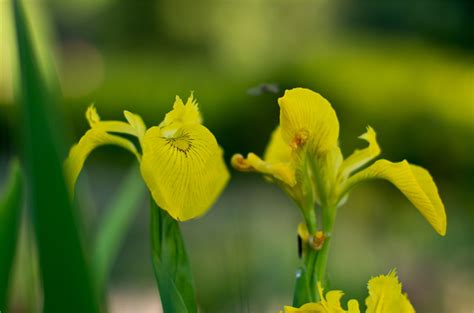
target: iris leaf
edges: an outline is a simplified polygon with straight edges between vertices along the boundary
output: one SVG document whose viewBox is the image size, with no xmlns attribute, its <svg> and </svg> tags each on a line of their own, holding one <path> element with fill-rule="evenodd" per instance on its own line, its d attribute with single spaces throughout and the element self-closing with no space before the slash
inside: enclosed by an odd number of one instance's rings
<svg viewBox="0 0 474 313">
<path fill-rule="evenodd" d="M 15 254 L 17 240 L 19 227 L 19 219 L 21 210 L 23 191 L 23 181 L 19 164 L 16 159 L 10 163 L 9 173 L 5 187 L 4 192 L 0 198 L 0 285 L 0 309 L 5 310 L 7 309 L 11 270 Z"/>
<path fill-rule="evenodd" d="M 157 206 L 153 200 L 151 200 L 151 230 L 152 258 L 154 269 L 163 309 L 165 313 L 179 312 L 188 313 L 196 313 L 197 311 L 195 288 L 192 274 L 179 225 L 168 213 Z"/>
<path fill-rule="evenodd" d="M 100 225 L 96 243 L 94 249 L 92 263 L 94 267 L 95 275 L 94 275 L 99 291 L 103 290 L 107 282 L 110 271 L 126 233 L 130 225 L 140 206 L 140 200 L 142 200 L 145 192 L 145 187 L 142 181 L 138 166 L 132 166 L 127 176 L 124 180 L 115 197 L 107 209 L 101 225 Z"/>
<path fill-rule="evenodd" d="M 62 170 L 63 153 L 60 135 L 64 133 L 64 129 L 58 129 L 58 118 L 54 106 L 56 98 L 46 84 L 44 75 L 41 71 L 32 41 L 30 24 L 26 17 L 23 5 L 28 2 L 14 1 L 14 13 L 20 64 L 21 94 L 22 120 L 20 124 L 24 132 L 23 151 L 25 171 L 30 193 L 30 203 L 37 242 L 43 288 L 43 312 L 52 313 L 59 312 L 95 313 L 100 311 L 96 295 L 93 289 L 89 272 L 80 238 L 78 222 L 70 201 Z"/>
</svg>

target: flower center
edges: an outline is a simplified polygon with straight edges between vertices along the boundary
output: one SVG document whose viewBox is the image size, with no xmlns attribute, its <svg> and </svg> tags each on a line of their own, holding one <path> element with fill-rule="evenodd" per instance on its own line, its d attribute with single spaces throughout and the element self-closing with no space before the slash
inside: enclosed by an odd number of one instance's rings
<svg viewBox="0 0 474 313">
<path fill-rule="evenodd" d="M 164 137 L 168 144 L 175 149 L 180 152 L 185 154 L 186 157 L 188 155 L 187 154 L 191 149 L 193 147 L 192 140 L 188 133 L 182 132 L 184 133 L 176 134 L 178 135 L 170 138 Z"/>
</svg>

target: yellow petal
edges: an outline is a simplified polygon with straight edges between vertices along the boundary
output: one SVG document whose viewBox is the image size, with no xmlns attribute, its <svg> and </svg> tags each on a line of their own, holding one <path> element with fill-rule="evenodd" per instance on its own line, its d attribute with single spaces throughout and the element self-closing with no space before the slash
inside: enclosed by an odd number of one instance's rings
<svg viewBox="0 0 474 313">
<path fill-rule="evenodd" d="M 359 304 L 357 300 L 351 299 L 348 303 L 348 313 L 360 313 Z"/>
<path fill-rule="evenodd" d="M 92 128 L 86 132 L 79 142 L 72 147 L 66 160 L 64 166 L 67 183 L 71 191 L 73 191 L 78 176 L 83 167 L 85 161 L 91 152 L 96 148 L 103 145 L 117 145 L 131 152 L 140 160 L 140 157 L 133 143 L 126 139 L 115 135 L 109 134 L 101 129 Z"/>
<path fill-rule="evenodd" d="M 345 192 L 359 182 L 367 179 L 380 178 L 388 180 L 398 188 L 412 203 L 420 212 L 440 235 L 444 236 L 446 232 L 446 215 L 444 206 L 440 197 L 436 186 L 429 172 L 421 167 L 409 164 L 406 160 L 398 163 L 394 163 L 386 160 L 378 160 L 374 164 L 349 178 L 346 185 Z"/>
<path fill-rule="evenodd" d="M 92 127 L 101 120 L 99 115 L 96 109 L 94 104 L 91 104 L 87 109 L 85 115 L 86 118 L 90 126 L 91 127 Z"/>
<path fill-rule="evenodd" d="M 103 145 L 117 145 L 131 152 L 140 160 L 140 156 L 134 144 L 130 140 L 109 133 L 119 133 L 123 134 L 136 135 L 136 130 L 130 124 L 119 121 L 102 121 L 93 104 L 87 108 L 85 116 L 91 128 L 83 136 L 70 150 L 64 165 L 66 180 L 71 191 L 73 191 L 78 176 L 83 167 L 85 161 L 91 152 L 96 148 Z"/>
<path fill-rule="evenodd" d="M 379 155 L 381 151 L 376 139 L 376 134 L 374 130 L 368 125 L 366 133 L 358 137 L 368 142 L 369 146 L 365 148 L 360 150 L 356 150 L 346 159 L 343 162 L 340 169 L 340 175 L 345 178 L 349 176 L 352 172 L 360 168 Z"/>
<path fill-rule="evenodd" d="M 308 303 L 306 304 L 305 304 L 299 308 L 289 307 L 291 306 L 285 306 L 285 313 L 330 313 L 319 303 Z"/>
<path fill-rule="evenodd" d="M 199 124 L 188 124 L 178 128 L 170 135 L 169 129 L 165 127 L 153 127 L 146 131 L 142 141 L 142 147 L 143 153 L 141 165 L 141 173 L 157 204 L 174 218 L 181 221 L 188 220 L 203 215 L 217 199 L 229 179 L 229 174 L 224 162 L 222 149 L 218 145 L 214 136 L 208 129 Z"/>
<path fill-rule="evenodd" d="M 234 155 L 231 160 L 231 163 L 234 168 L 240 171 L 248 172 L 252 171 L 259 172 L 263 174 L 268 175 L 279 180 L 292 187 L 292 186 L 296 185 L 295 171 L 290 164 L 281 162 L 273 164 L 265 162 L 253 153 L 249 153 L 246 159 L 240 154 Z"/>
<path fill-rule="evenodd" d="M 142 118 L 138 115 L 125 110 L 124 115 L 128 122 L 131 127 L 135 130 L 135 134 L 134 135 L 140 139 L 143 138 L 144 135 L 146 131 L 146 126 Z"/>
<path fill-rule="evenodd" d="M 355 300 L 350 300 L 348 304 L 348 311 L 344 310 L 341 306 L 340 301 L 343 295 L 344 295 L 342 291 L 338 290 L 329 291 L 324 297 L 323 290 L 319 281 L 317 286 L 320 298 L 320 302 L 316 303 L 309 303 L 305 304 L 299 308 L 296 308 L 288 306 L 285 307 L 285 313 L 360 313 L 359 308 L 358 302 Z"/>
<path fill-rule="evenodd" d="M 269 163 L 278 163 L 282 162 L 283 163 L 290 162 L 291 160 L 292 149 L 283 139 L 279 125 L 273 132 L 269 143 L 264 154 L 264 160 Z"/>
<path fill-rule="evenodd" d="M 297 230 L 298 235 L 304 243 L 309 241 L 309 232 L 305 223 L 299 223 Z"/>
<path fill-rule="evenodd" d="M 85 115 L 91 128 L 94 129 L 100 130 L 105 132 L 126 134 L 138 137 L 137 132 L 134 127 L 130 124 L 125 122 L 119 121 L 102 121 L 99 116 L 94 105 L 90 105 L 87 110 Z"/>
<path fill-rule="evenodd" d="M 335 112 L 330 103 L 319 94 L 308 89 L 300 88 L 295 88 L 290 90 L 286 90 L 284 96 L 278 99 L 280 107 L 280 122 L 282 137 L 286 143 L 295 149 L 302 145 L 307 145 L 313 153 L 319 153 L 333 149 L 338 144 L 339 128 L 339 123 Z"/>
<path fill-rule="evenodd" d="M 165 127 L 170 127 L 175 129 L 181 125 L 192 124 L 199 124 L 202 122 L 202 118 L 198 108 L 198 105 L 194 98 L 192 92 L 187 101 L 185 105 L 180 97 L 176 96 L 175 102 L 173 106 L 173 110 L 166 114 L 165 118 L 159 126 L 164 128 Z"/>
<path fill-rule="evenodd" d="M 368 284 L 369 295 L 366 300 L 367 309 L 365 313 L 416 313 L 405 295 L 402 294 L 401 285 L 399 282 L 395 271 L 391 271 L 388 275 L 381 275 L 371 279 Z"/>
</svg>

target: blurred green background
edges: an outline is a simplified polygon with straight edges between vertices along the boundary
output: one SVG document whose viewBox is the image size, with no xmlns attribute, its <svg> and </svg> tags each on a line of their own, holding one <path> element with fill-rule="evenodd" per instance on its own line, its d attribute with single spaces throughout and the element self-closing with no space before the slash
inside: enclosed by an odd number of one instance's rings
<svg viewBox="0 0 474 313">
<path fill-rule="evenodd" d="M 193 89 L 207 126 L 214 132 L 228 159 L 235 153 L 263 152 L 271 132 L 278 123 L 277 99 L 285 89 L 300 86 L 313 89 L 327 98 L 337 111 L 341 127 L 340 143 L 345 156 L 364 144 L 357 138 L 369 123 L 377 131 L 384 158 L 394 161 L 405 159 L 429 169 L 438 185 L 448 216 L 447 237 L 440 238 L 409 202 L 389 183 L 370 183 L 356 189 L 339 213 L 330 258 L 329 274 L 331 286 L 363 302 L 368 279 L 396 267 L 404 287 L 418 312 L 471 313 L 474 309 L 474 6 L 471 0 L 370 1 L 324 0 L 203 0 L 82 0 L 70 1 L 31 1 L 34 30 L 41 57 L 54 59 L 63 98 L 61 104 L 70 145 L 88 128 L 83 111 L 93 101 L 104 119 L 122 119 L 123 109 L 139 113 L 149 126 L 158 124 L 172 105 L 175 95 L 187 97 Z M 203 218 L 183 225 L 198 290 L 202 312 L 277 312 L 283 305 L 291 303 L 295 269 L 297 265 L 296 228 L 300 220 L 299 211 L 282 192 L 256 175 L 233 173 L 233 179 L 213 209 Z M 114 268 L 109 286 L 109 304 L 112 312 L 155 312 L 159 305 L 149 254 L 147 201 L 144 195 L 139 215 L 134 219 Z M 104 147 L 93 153 L 79 182 L 79 192 L 86 202 L 81 211 L 86 246 L 92 242 L 107 203 L 134 161 L 133 157 L 118 148 Z M 15 123 L 17 111 L 13 98 L 13 83 L 16 73 L 9 1 L 0 0 L 1 47 L 0 52 L 0 184 L 6 179 L 6 162 L 17 153 L 17 133 L 22 126 Z M 23 229 L 16 265 L 15 285 L 12 298 L 16 312 L 24 312 L 25 299 L 34 293 L 37 270 L 33 249 Z M 262 83 L 273 83 L 280 87 L 278 94 L 249 95 L 248 90 Z"/>
</svg>

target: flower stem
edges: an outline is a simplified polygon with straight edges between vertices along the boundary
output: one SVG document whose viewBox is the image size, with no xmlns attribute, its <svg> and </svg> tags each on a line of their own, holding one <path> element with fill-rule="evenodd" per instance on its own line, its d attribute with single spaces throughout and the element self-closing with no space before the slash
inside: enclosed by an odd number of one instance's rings
<svg viewBox="0 0 474 313">
<path fill-rule="evenodd" d="M 320 251 L 319 251 L 315 266 L 315 275 L 322 286 L 324 288 L 326 284 L 326 270 L 332 232 L 337 211 L 336 207 L 329 206 L 323 209 L 323 224 L 324 234 L 325 238 L 322 246 Z"/>
</svg>

